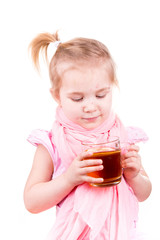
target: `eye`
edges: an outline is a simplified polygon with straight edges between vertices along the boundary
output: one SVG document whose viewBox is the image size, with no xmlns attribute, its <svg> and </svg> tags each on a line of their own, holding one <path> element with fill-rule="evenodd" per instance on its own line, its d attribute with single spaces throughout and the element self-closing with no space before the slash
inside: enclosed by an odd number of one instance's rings
<svg viewBox="0 0 160 240">
<path fill-rule="evenodd" d="M 105 94 L 101 95 L 96 95 L 97 98 L 103 98 L 107 95 Z"/>
<path fill-rule="evenodd" d="M 75 102 L 79 102 L 83 100 L 83 97 L 79 98 L 71 98 L 71 100 Z"/>
</svg>

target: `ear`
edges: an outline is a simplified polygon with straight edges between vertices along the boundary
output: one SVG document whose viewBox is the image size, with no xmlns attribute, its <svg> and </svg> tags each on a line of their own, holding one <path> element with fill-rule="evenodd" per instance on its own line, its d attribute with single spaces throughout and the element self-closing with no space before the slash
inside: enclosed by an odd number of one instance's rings
<svg viewBox="0 0 160 240">
<path fill-rule="evenodd" d="M 61 105 L 60 96 L 59 95 L 59 91 L 52 88 L 50 88 L 50 92 L 53 98 L 58 104 L 60 107 Z"/>
</svg>

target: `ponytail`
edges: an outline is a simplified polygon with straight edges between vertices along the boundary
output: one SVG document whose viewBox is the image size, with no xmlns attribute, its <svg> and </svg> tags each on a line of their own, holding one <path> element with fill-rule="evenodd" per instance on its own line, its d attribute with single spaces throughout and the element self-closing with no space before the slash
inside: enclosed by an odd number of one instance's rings
<svg viewBox="0 0 160 240">
<path fill-rule="evenodd" d="M 48 63 L 48 61 L 47 50 L 50 43 L 55 42 L 60 40 L 58 34 L 58 32 L 54 33 L 56 34 L 44 33 L 42 33 L 38 35 L 32 40 L 29 46 L 29 51 L 30 49 L 32 59 L 35 66 L 38 71 L 39 69 L 39 56 L 41 51 L 43 55 L 44 55 L 47 63 Z"/>
<path fill-rule="evenodd" d="M 33 62 L 37 70 L 39 70 L 39 60 L 40 52 L 42 52 L 42 55 L 45 57 L 46 61 L 49 65 L 49 76 L 51 81 L 52 87 L 55 91 L 59 89 L 62 79 L 62 74 L 64 70 L 67 66 L 61 64 L 65 62 L 66 63 L 68 62 L 72 64 L 76 64 L 79 62 L 86 64 L 90 62 L 97 65 L 99 63 L 103 61 L 106 65 L 107 70 L 111 77 L 111 81 L 117 85 L 117 81 L 114 61 L 111 56 L 107 47 L 102 43 L 98 41 L 93 39 L 83 38 L 75 38 L 66 42 L 61 43 L 57 32 L 53 34 L 47 33 L 42 33 L 33 39 L 29 46 L 29 48 Z M 50 59 L 48 62 L 49 54 L 48 47 L 52 43 L 56 43 L 52 45 L 56 48 L 55 54 L 51 53 L 52 54 Z M 58 67 L 62 65 L 64 67 Z"/>
</svg>

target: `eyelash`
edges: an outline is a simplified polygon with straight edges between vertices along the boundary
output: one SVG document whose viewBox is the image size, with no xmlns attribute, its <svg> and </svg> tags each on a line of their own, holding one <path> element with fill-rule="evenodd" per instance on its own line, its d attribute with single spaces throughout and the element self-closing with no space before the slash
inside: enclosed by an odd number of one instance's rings
<svg viewBox="0 0 160 240">
<path fill-rule="evenodd" d="M 95 97 L 99 98 L 103 98 L 107 95 L 105 94 L 103 95 L 98 95 Z"/>
<path fill-rule="evenodd" d="M 76 99 L 72 99 L 72 101 L 77 102 L 79 102 L 83 100 L 83 96 L 82 98 Z M 100 99 L 105 97 L 107 95 L 105 94 L 103 95 L 98 95 L 95 97 Z"/>
<path fill-rule="evenodd" d="M 79 102 L 83 100 L 83 98 L 79 98 L 81 99 L 70 99 L 75 102 Z"/>
</svg>

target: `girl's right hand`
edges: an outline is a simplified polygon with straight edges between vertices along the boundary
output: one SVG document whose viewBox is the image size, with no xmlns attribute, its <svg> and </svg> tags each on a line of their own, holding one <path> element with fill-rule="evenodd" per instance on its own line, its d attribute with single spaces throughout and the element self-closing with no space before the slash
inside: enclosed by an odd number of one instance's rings
<svg viewBox="0 0 160 240">
<path fill-rule="evenodd" d="M 75 158 L 65 173 L 65 177 L 69 184 L 70 184 L 74 187 L 85 182 L 92 183 L 99 183 L 103 182 L 103 178 L 94 178 L 90 176 L 87 175 L 87 174 L 95 171 L 99 171 L 103 169 L 102 160 L 100 159 L 84 159 L 89 157 L 93 154 L 88 152 L 83 152 Z"/>
</svg>

